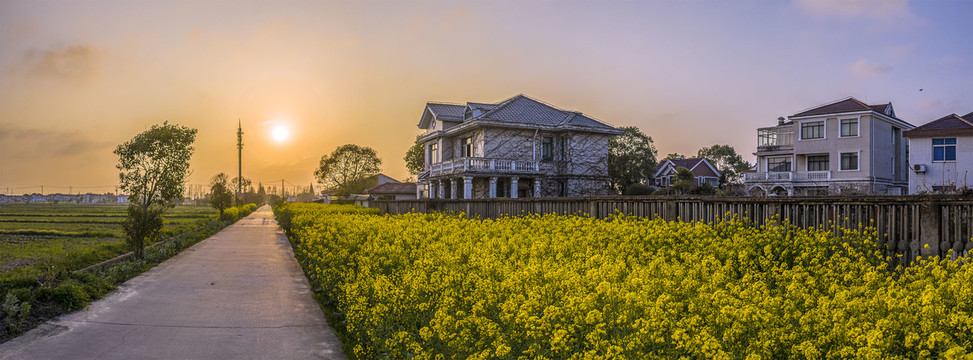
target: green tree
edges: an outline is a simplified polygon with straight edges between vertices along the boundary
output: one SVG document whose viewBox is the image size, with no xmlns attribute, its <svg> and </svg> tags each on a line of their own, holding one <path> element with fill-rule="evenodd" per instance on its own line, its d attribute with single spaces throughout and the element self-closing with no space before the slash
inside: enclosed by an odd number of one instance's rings
<svg viewBox="0 0 973 360">
<path fill-rule="evenodd" d="M 737 184 L 742 182 L 742 174 L 753 166 L 745 160 L 737 153 L 734 148 L 728 145 L 721 145 L 717 144 L 710 147 L 703 147 L 698 152 L 698 157 L 705 158 L 713 164 L 721 174 L 720 182 L 720 186 L 723 187 L 728 184 Z"/>
<path fill-rule="evenodd" d="M 266 190 L 262 184 L 263 183 L 258 183 L 258 187 L 257 196 L 261 204 L 266 203 L 267 199 L 267 194 Z"/>
<path fill-rule="evenodd" d="M 609 142 L 608 169 L 611 187 L 620 193 L 633 184 L 640 183 L 655 173 L 657 151 L 651 138 L 641 132 L 638 127 L 623 127 L 624 133 L 613 137 Z"/>
<path fill-rule="evenodd" d="M 425 162 L 425 156 L 424 145 L 418 141 L 421 136 L 417 136 L 415 142 L 407 151 L 404 158 L 407 168 L 411 175 L 415 175 L 424 170 Z"/>
<path fill-rule="evenodd" d="M 693 173 L 688 169 L 684 167 L 677 167 L 674 182 L 672 187 L 674 191 L 678 194 L 688 194 L 692 192 L 695 187 Z"/>
<path fill-rule="evenodd" d="M 185 190 L 185 179 L 189 174 L 189 162 L 194 150 L 193 145 L 198 130 L 176 124 L 165 122 L 161 125 L 154 125 L 148 130 L 137 135 L 129 141 L 118 146 L 114 152 L 119 158 L 119 163 L 115 166 L 119 169 L 120 187 L 129 197 L 131 203 L 128 210 L 128 217 L 123 225 L 128 241 L 137 259 L 143 258 L 145 239 L 158 235 L 163 225 L 162 215 L 166 209 L 172 207 L 172 203 L 181 198 Z"/>
<path fill-rule="evenodd" d="M 229 188 L 227 180 L 228 176 L 224 173 L 219 173 L 212 178 L 210 192 L 210 202 L 212 207 L 219 210 L 220 218 L 222 218 L 225 210 L 231 206 L 234 198 L 233 192 Z"/>
<path fill-rule="evenodd" d="M 330 154 L 322 156 L 319 166 L 314 175 L 325 188 L 335 190 L 337 195 L 346 195 L 361 192 L 364 185 L 364 179 L 379 174 L 381 162 L 374 149 L 353 144 L 347 144 L 339 147 Z"/>
</svg>

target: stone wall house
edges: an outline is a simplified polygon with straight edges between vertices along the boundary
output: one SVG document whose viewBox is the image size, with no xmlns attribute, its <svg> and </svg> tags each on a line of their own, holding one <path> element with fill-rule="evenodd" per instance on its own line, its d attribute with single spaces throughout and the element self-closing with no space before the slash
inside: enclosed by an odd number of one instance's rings
<svg viewBox="0 0 973 360">
<path fill-rule="evenodd" d="M 425 147 L 425 168 L 418 175 L 417 195 L 424 198 L 465 198 L 572 197 L 605 195 L 610 193 L 607 165 L 608 144 L 610 137 L 623 133 L 619 129 L 577 112 L 562 110 L 523 95 L 518 95 L 496 104 L 469 102 L 464 105 L 436 103 L 428 103 L 417 126 L 426 133 L 418 139 Z"/>
<path fill-rule="evenodd" d="M 906 193 L 908 186 L 907 144 L 902 133 L 915 127 L 896 117 L 891 103 L 868 105 L 854 98 L 848 98 L 815 107 L 778 120 L 777 126 L 757 129 L 757 172 L 743 174 L 748 194 L 754 195 L 823 195 L 845 193 L 856 193 L 897 195 Z"/>
<path fill-rule="evenodd" d="M 951 114 L 903 133 L 909 140 L 909 157 L 911 168 L 909 172 L 909 193 L 914 194 L 930 192 L 950 192 L 959 190 L 973 188 L 973 112 L 961 117 L 955 114 Z"/>
</svg>

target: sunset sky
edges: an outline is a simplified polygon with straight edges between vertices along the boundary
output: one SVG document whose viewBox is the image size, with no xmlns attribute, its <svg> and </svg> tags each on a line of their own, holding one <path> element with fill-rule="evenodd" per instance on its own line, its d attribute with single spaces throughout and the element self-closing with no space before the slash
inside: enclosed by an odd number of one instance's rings
<svg viewBox="0 0 973 360">
<path fill-rule="evenodd" d="M 189 184 L 204 184 L 218 172 L 236 173 L 235 134 L 238 118 L 244 126 L 244 177 L 265 183 L 309 185 L 320 157 L 349 142 L 377 149 L 385 173 L 400 180 L 409 177 L 402 158 L 418 132 L 416 126 L 426 102 L 497 102 L 520 93 L 568 110 L 575 110 L 616 126 L 636 126 L 653 138 L 661 156 L 673 152 L 693 154 L 702 146 L 728 143 L 752 162 L 757 127 L 774 125 L 777 117 L 850 96 L 872 103 L 892 102 L 899 117 L 917 126 L 950 113 L 973 112 L 973 2 L 965 0 L 919 1 L 894 0 L 698 1 L 348 1 L 337 2 L 235 1 L 29 1 L 0 0 L 0 192 L 46 192 L 111 191 L 118 178 L 113 148 L 154 124 L 168 121 L 199 129 Z M 272 136 L 275 126 L 288 126 L 291 136 L 278 142 Z"/>
</svg>

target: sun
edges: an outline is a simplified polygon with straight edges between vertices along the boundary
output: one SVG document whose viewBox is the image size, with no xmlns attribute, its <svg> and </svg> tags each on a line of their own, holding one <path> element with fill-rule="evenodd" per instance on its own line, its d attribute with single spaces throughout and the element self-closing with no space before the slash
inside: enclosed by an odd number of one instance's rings
<svg viewBox="0 0 973 360">
<path fill-rule="evenodd" d="M 283 142 L 287 140 L 290 136 L 290 131 L 287 127 L 282 125 L 277 125 L 279 126 L 274 127 L 271 134 L 273 139 L 278 142 Z"/>
</svg>

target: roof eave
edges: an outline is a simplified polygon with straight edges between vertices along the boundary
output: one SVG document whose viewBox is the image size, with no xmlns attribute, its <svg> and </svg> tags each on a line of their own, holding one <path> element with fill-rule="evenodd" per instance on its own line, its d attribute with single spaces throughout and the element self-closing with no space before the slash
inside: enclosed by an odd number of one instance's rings
<svg viewBox="0 0 973 360">
<path fill-rule="evenodd" d="M 903 132 L 903 137 L 913 138 L 947 136 L 973 136 L 973 128 L 967 128 L 965 129 L 947 129 L 911 130 Z"/>
<path fill-rule="evenodd" d="M 815 115 L 793 116 L 788 117 L 788 121 L 802 120 L 814 118 L 843 116 L 852 115 L 877 115 L 889 121 L 897 124 L 904 128 L 913 129 L 915 126 L 903 120 L 889 116 L 885 114 L 871 110 L 861 110 L 863 111 L 846 112 L 832 113 Z"/>
</svg>

